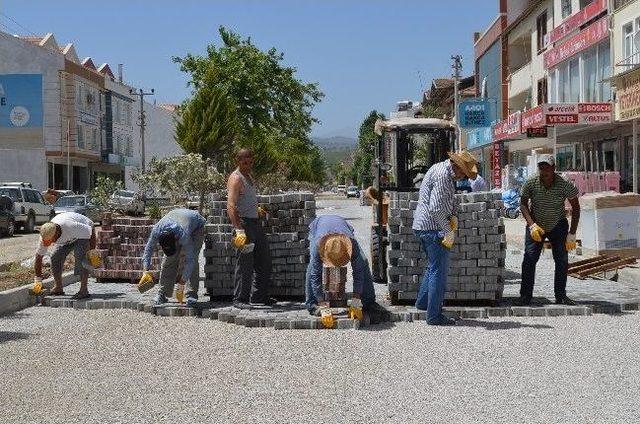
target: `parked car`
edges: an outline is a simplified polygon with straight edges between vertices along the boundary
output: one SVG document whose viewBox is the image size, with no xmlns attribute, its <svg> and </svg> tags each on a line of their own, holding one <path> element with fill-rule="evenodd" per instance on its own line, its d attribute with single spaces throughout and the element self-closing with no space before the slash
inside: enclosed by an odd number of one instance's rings
<svg viewBox="0 0 640 424">
<path fill-rule="evenodd" d="M 349 186 L 346 190 L 346 196 L 347 198 L 354 197 L 356 198 L 360 196 L 360 192 L 357 186 Z"/>
<path fill-rule="evenodd" d="M 140 194 L 132 191 L 122 190 L 116 190 L 111 197 L 111 204 L 113 208 L 122 212 L 136 216 L 143 215 L 145 211 L 145 203 Z"/>
<path fill-rule="evenodd" d="M 0 236 L 5 236 L 12 237 L 15 231 L 14 204 L 13 200 L 7 196 L 0 196 Z"/>
<path fill-rule="evenodd" d="M 338 185 L 337 188 L 337 194 L 345 194 L 346 192 L 346 185 Z"/>
<path fill-rule="evenodd" d="M 101 222 L 102 209 L 91 202 L 91 199 L 86 195 L 68 195 L 59 198 L 54 205 L 56 215 L 65 212 L 75 212 L 86 216 L 95 223 Z"/>
<path fill-rule="evenodd" d="M 46 222 L 55 216 L 54 208 L 44 200 L 40 192 L 32 188 L 30 183 L 6 183 L 0 186 L 0 195 L 8 196 L 14 203 L 14 213 L 16 229 L 21 227 L 26 233 L 31 233 L 35 231 L 35 226 Z"/>
</svg>

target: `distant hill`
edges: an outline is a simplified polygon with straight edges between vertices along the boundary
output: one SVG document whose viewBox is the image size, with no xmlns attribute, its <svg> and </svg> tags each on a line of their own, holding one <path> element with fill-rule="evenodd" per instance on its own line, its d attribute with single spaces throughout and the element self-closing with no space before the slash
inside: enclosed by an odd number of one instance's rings
<svg viewBox="0 0 640 424">
<path fill-rule="evenodd" d="M 336 136 L 332 137 L 316 137 L 312 138 L 313 142 L 322 150 L 326 164 L 329 166 L 347 159 L 356 148 L 357 140 L 353 138 L 340 136 Z"/>
</svg>

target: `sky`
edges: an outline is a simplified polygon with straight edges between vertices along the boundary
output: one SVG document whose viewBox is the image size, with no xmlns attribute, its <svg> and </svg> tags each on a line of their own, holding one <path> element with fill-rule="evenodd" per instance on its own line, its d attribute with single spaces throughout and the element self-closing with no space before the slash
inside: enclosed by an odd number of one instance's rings
<svg viewBox="0 0 640 424">
<path fill-rule="evenodd" d="M 115 74 L 118 63 L 124 63 L 124 80 L 134 86 L 146 89 L 154 88 L 157 103 L 179 103 L 190 95 L 187 78 L 171 60 L 171 56 L 182 56 L 188 53 L 203 54 L 208 43 L 221 44 L 217 30 L 220 24 L 246 37 L 263 50 L 273 47 L 284 53 L 284 63 L 298 68 L 297 77 L 306 82 L 318 82 L 326 97 L 313 109 L 313 115 L 322 122 L 313 128 L 313 136 L 355 136 L 362 121 L 373 108 L 389 115 L 399 100 L 420 100 L 423 89 L 429 86 L 432 78 L 451 76 L 451 54 L 463 55 L 463 75 L 473 74 L 473 32 L 485 30 L 497 15 L 498 0 L 388 0 L 232 0 L 224 1 L 111 0 L 107 2 L 76 0 L 0 0 L 0 30 L 11 33 L 42 35 L 52 31 L 61 46 L 73 41 L 80 59 L 90 56 L 97 65 L 108 62 Z"/>
</svg>

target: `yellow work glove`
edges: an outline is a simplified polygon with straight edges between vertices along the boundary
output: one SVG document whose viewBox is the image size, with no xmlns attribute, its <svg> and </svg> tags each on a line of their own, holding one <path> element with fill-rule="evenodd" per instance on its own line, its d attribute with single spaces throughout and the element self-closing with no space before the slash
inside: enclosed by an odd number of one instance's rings
<svg viewBox="0 0 640 424">
<path fill-rule="evenodd" d="M 542 242 L 542 237 L 544 236 L 545 232 L 542 228 L 535 223 L 529 227 L 530 234 L 532 239 L 537 242 Z"/>
<path fill-rule="evenodd" d="M 445 248 L 450 249 L 451 249 L 454 243 L 455 237 L 455 233 L 452 231 L 448 231 L 445 235 L 441 243 Z"/>
<path fill-rule="evenodd" d="M 348 313 L 349 318 L 352 319 L 358 320 L 362 320 L 363 314 L 362 307 L 362 303 L 360 299 L 354 298 L 350 300 L 350 303 Z"/>
<path fill-rule="evenodd" d="M 34 283 L 33 288 L 29 290 L 30 294 L 35 296 L 39 295 L 42 291 L 42 281 L 41 277 L 36 276 L 35 278 L 34 276 Z"/>
<path fill-rule="evenodd" d="M 100 267 L 102 263 L 100 255 L 96 249 L 92 249 L 87 252 L 87 257 L 91 265 L 95 268 Z"/>
<path fill-rule="evenodd" d="M 137 287 L 140 293 L 143 293 L 147 291 L 152 288 L 155 284 L 155 282 L 150 272 L 145 271 L 142 276 L 138 283 Z"/>
<path fill-rule="evenodd" d="M 174 295 L 176 299 L 179 303 L 183 303 L 184 301 L 184 287 L 185 287 L 184 283 L 181 282 L 176 285 L 175 291 L 175 295 Z"/>
<path fill-rule="evenodd" d="M 456 216 L 452 216 L 449 220 L 450 229 L 454 232 L 457 231 L 458 227 L 458 220 Z"/>
<path fill-rule="evenodd" d="M 266 217 L 267 213 L 265 209 L 261 206 L 258 206 L 257 208 L 257 212 L 259 217 L 262 218 Z"/>
<path fill-rule="evenodd" d="M 566 240 L 565 245 L 567 251 L 570 251 L 576 249 L 577 244 L 576 243 L 576 235 L 574 234 L 569 233 Z"/>
<path fill-rule="evenodd" d="M 322 309 L 321 310 L 321 322 L 324 328 L 333 328 L 335 324 L 333 316 L 332 311 L 330 308 L 326 307 Z"/>
<path fill-rule="evenodd" d="M 233 246 L 239 249 L 241 248 L 245 245 L 247 241 L 247 237 L 244 229 L 236 229 L 235 232 L 235 236 L 233 240 Z"/>
</svg>

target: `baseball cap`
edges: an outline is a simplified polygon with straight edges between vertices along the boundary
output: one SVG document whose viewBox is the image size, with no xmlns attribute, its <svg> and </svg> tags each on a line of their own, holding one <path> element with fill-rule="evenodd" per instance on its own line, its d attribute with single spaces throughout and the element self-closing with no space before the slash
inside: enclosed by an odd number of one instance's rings
<svg viewBox="0 0 640 424">
<path fill-rule="evenodd" d="M 553 155 L 549 154 L 543 154 L 539 156 L 538 157 L 537 164 L 545 163 L 551 166 L 555 166 L 555 159 Z"/>
</svg>

